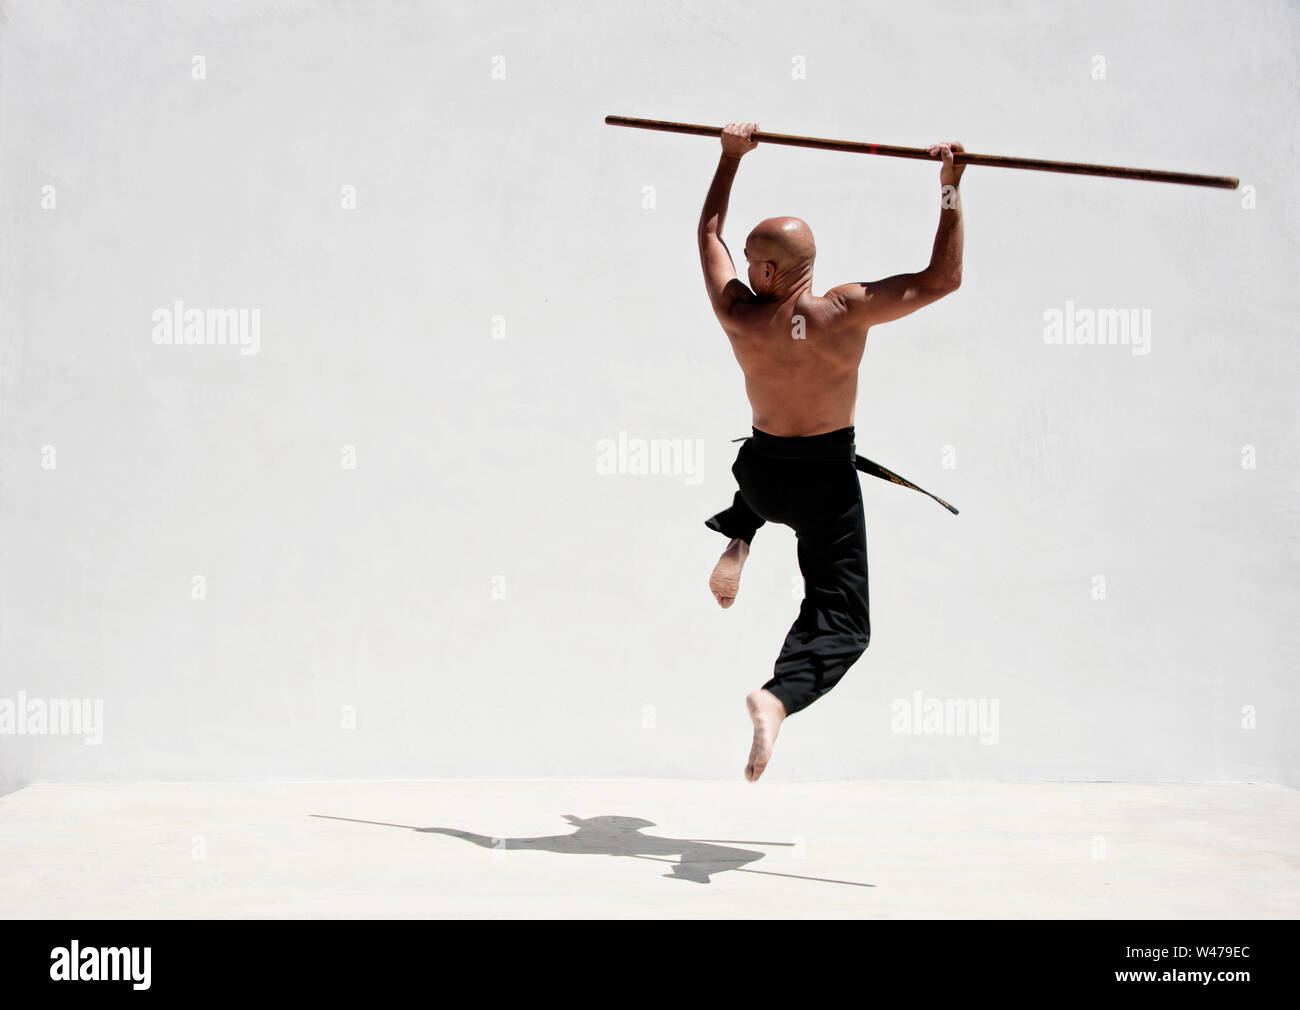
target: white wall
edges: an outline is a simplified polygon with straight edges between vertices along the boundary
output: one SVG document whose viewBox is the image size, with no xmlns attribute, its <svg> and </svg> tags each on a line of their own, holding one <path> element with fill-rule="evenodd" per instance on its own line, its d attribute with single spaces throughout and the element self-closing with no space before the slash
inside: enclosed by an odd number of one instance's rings
<svg viewBox="0 0 1300 1010">
<path fill-rule="evenodd" d="M 960 293 L 870 337 L 857 412 L 860 450 L 956 503 L 960 518 L 906 490 L 866 478 L 874 633 L 872 648 L 836 691 L 786 726 L 773 777 L 1300 780 L 1296 735 L 1300 427 L 1297 423 L 1297 8 L 1284 3 L 899 4 L 675 3 L 48 3 L 6 2 L 0 32 L 1 698 L 102 698 L 103 743 L 56 735 L 0 735 L 0 788 L 40 779 L 739 776 L 748 742 L 742 695 L 763 682 L 795 609 L 793 540 L 783 529 L 762 531 L 736 608 L 718 612 L 704 583 L 722 542 L 701 521 L 731 499 L 732 440 L 750 423 L 739 374 L 702 293 L 692 231 L 716 158 L 716 141 L 604 127 L 605 113 L 716 123 L 752 117 L 769 130 L 917 145 L 959 138 L 970 150 L 1240 175 L 1257 195 L 1144 183 L 971 169 L 966 177 L 967 265 Z M 937 219 L 937 168 L 928 164 L 771 148 L 745 159 L 731 205 L 732 248 L 761 216 L 803 215 L 819 238 L 819 287 L 923 266 Z M 260 348 L 154 345 L 152 312 L 174 303 L 261 310 Z M 1070 300 L 1080 307 L 1150 309 L 1151 349 L 1046 345 L 1043 314 Z M 891 733 L 891 703 L 922 696 L 998 701 L 998 741 Z M 701 477 L 596 473 L 597 443 L 619 435 L 705 440 Z"/>
</svg>

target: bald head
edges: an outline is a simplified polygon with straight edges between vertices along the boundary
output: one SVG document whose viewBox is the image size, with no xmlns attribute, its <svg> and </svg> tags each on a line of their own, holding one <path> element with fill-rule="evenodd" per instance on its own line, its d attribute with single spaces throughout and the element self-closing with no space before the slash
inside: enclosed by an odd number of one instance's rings
<svg viewBox="0 0 1300 1010">
<path fill-rule="evenodd" d="M 784 216 L 765 219 L 750 232 L 745 244 L 745 254 L 750 264 L 751 281 L 757 280 L 756 289 L 779 290 L 799 281 L 810 277 L 816 251 L 813 235 L 807 223 L 797 217 Z"/>
<path fill-rule="evenodd" d="M 780 270 L 802 267 L 811 264 L 815 258 L 816 250 L 812 233 L 807 223 L 796 217 L 783 216 L 766 219 L 758 224 L 749 235 L 745 247 L 747 256 L 753 261 L 760 260 L 774 262 Z"/>
</svg>

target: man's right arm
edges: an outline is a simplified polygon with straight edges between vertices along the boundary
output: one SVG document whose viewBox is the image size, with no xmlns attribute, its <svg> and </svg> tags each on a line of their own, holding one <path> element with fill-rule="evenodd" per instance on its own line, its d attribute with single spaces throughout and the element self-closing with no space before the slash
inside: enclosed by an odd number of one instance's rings
<svg viewBox="0 0 1300 1010">
<path fill-rule="evenodd" d="M 837 305 L 853 324 L 866 327 L 899 319 L 957 290 L 961 283 L 963 243 L 964 239 L 959 185 L 963 167 L 954 165 L 953 154 L 963 151 L 961 144 L 935 145 L 930 150 L 942 154 L 940 219 L 929 264 L 921 271 L 896 275 L 876 281 L 841 285 L 828 291 L 826 297 Z"/>
</svg>

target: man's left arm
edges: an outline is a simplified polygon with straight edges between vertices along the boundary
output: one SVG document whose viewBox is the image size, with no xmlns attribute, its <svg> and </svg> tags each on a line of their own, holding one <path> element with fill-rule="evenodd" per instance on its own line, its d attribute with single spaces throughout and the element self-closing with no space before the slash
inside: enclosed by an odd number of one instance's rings
<svg viewBox="0 0 1300 1010">
<path fill-rule="evenodd" d="M 749 137 L 756 128 L 754 123 L 731 123 L 722 131 L 722 154 L 703 207 L 697 231 L 701 262 L 708 294 L 715 313 L 720 320 L 725 322 L 737 300 L 753 298 L 749 288 L 738 278 L 732 258 L 722 236 L 732 186 L 742 156 L 758 145 Z"/>
</svg>

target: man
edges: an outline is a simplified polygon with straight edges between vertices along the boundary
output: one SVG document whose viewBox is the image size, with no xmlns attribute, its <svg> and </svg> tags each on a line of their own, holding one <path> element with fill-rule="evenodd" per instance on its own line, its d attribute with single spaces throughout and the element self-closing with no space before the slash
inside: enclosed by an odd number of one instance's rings
<svg viewBox="0 0 1300 1010">
<path fill-rule="evenodd" d="M 733 604 L 754 533 L 766 520 L 784 524 L 795 531 L 806 595 L 776 661 L 773 678 L 746 698 L 754 734 L 744 776 L 753 783 L 765 771 L 782 721 L 832 689 L 867 647 L 870 636 L 865 525 L 857 468 L 916 487 L 855 454 L 853 425 L 858 372 L 869 327 L 900 318 L 956 290 L 961 282 L 963 233 L 958 186 L 964 168 L 953 163 L 960 143 L 932 145 L 929 154 L 942 159 L 940 220 L 929 265 L 919 272 L 834 287 L 821 296 L 812 293 L 812 277 L 816 248 L 808 224 L 795 217 L 775 217 L 760 222 L 749 235 L 744 246 L 749 286 L 740 281 L 722 234 L 731 188 L 741 158 L 756 147 L 754 123 L 731 123 L 723 130 L 721 157 L 699 221 L 697 236 L 709 300 L 741 367 L 753 413 L 753 437 L 744 441 L 732 470 L 739 487 L 732 507 L 706 521 L 730 540 L 710 578 L 710 589 L 724 610 Z"/>
</svg>

